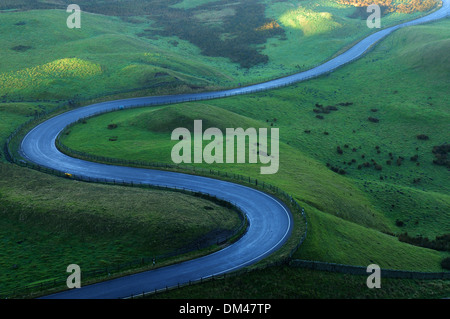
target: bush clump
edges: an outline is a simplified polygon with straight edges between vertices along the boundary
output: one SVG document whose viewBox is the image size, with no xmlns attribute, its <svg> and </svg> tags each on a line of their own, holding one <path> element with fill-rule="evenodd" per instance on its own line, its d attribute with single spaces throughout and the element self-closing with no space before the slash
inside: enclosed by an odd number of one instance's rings
<svg viewBox="0 0 450 319">
<path fill-rule="evenodd" d="M 435 155 L 436 159 L 432 161 L 434 164 L 442 166 L 447 166 L 445 167 L 450 168 L 450 161 L 447 156 L 450 151 L 450 144 L 445 144 L 438 146 L 434 146 L 432 152 Z"/>
<path fill-rule="evenodd" d="M 24 52 L 29 50 L 33 47 L 30 46 L 20 45 L 16 46 L 15 46 L 11 48 L 13 50 L 19 52 Z"/>
<path fill-rule="evenodd" d="M 400 220 L 397 219 L 395 223 L 397 225 L 395 226 L 402 227 L 404 226 L 404 222 Z M 399 240 L 403 241 L 400 239 L 401 235 L 400 234 L 399 239 Z"/>
<path fill-rule="evenodd" d="M 450 270 L 450 257 L 446 257 L 448 258 L 444 258 L 441 262 L 441 267 L 444 269 Z"/>
<path fill-rule="evenodd" d="M 417 135 L 417 139 L 422 140 L 429 140 L 429 137 L 428 136 L 424 134 L 419 134 L 421 135 Z"/>
<path fill-rule="evenodd" d="M 408 235 L 408 233 L 403 233 L 398 236 L 399 240 L 413 245 L 432 249 L 440 251 L 450 251 L 450 233 L 439 236 L 436 236 L 435 240 L 430 240 L 429 238 L 421 236 L 421 235 L 414 237 Z"/>
</svg>

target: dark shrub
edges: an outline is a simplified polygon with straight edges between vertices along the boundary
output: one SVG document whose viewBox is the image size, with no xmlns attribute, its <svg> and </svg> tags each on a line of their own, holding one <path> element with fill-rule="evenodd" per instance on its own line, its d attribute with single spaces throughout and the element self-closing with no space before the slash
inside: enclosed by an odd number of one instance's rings
<svg viewBox="0 0 450 319">
<path fill-rule="evenodd" d="M 111 130 L 116 128 L 119 126 L 116 124 L 108 124 L 107 128 Z"/>
<path fill-rule="evenodd" d="M 379 122 L 379 119 L 373 117 L 369 117 L 368 119 L 370 122 L 377 123 Z"/>
<path fill-rule="evenodd" d="M 29 46 L 20 45 L 18 46 L 12 47 L 11 49 L 18 52 L 24 52 L 29 50 L 33 47 Z"/>
<path fill-rule="evenodd" d="M 404 222 L 400 220 L 397 219 L 395 223 L 397 225 L 395 226 L 402 227 L 404 226 Z"/>
<path fill-rule="evenodd" d="M 435 155 L 436 159 L 432 162 L 437 165 L 445 166 L 450 169 L 450 161 L 447 156 L 447 155 L 450 151 L 450 144 L 444 144 L 439 146 L 434 146 L 432 152 Z"/>
<path fill-rule="evenodd" d="M 441 262 L 441 267 L 444 269 L 450 270 L 450 257 L 448 257 L 444 258 Z"/>
<path fill-rule="evenodd" d="M 332 106 L 328 106 L 324 109 L 329 113 L 331 111 L 337 111 L 338 109 L 337 107 L 330 105 Z"/>
<path fill-rule="evenodd" d="M 428 136 L 424 134 L 419 134 L 421 135 L 417 135 L 417 139 L 422 140 L 429 140 L 429 137 Z"/>
<path fill-rule="evenodd" d="M 170 74 L 166 72 L 156 72 L 154 75 L 155 78 L 167 76 L 171 75 Z"/>
<path fill-rule="evenodd" d="M 324 108 L 323 106 L 316 104 L 316 107 L 318 108 L 313 109 L 313 112 L 317 113 L 321 113 L 328 114 L 332 111 L 337 111 L 338 109 L 334 106 L 328 106 Z"/>
<path fill-rule="evenodd" d="M 406 242 L 410 244 L 418 246 L 432 249 L 440 251 L 450 251 L 450 234 L 445 234 L 441 236 L 436 236 L 435 240 L 430 240 L 429 238 L 421 236 L 421 235 L 414 237 L 409 236 L 408 233 L 403 233 L 398 236 L 398 239 L 403 242 Z"/>
</svg>

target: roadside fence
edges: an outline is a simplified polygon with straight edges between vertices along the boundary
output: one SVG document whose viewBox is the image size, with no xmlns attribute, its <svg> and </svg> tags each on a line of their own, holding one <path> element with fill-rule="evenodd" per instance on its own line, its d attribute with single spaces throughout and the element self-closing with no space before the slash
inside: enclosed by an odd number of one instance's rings
<svg viewBox="0 0 450 319">
<path fill-rule="evenodd" d="M 294 259 L 289 262 L 290 267 L 294 267 L 303 268 L 324 271 L 341 273 L 353 275 L 368 275 L 367 271 L 367 267 L 347 265 L 332 263 L 316 261 Z M 413 279 L 424 280 L 437 280 L 439 279 L 446 280 L 450 279 L 450 272 L 428 272 L 410 271 L 386 269 L 381 269 L 381 276 L 384 278 Z"/>
</svg>

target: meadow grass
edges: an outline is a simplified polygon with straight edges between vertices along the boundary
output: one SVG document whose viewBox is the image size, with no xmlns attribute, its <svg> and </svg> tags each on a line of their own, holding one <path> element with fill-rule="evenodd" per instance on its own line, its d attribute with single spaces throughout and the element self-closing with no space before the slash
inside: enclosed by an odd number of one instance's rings
<svg viewBox="0 0 450 319">
<path fill-rule="evenodd" d="M 83 28 L 78 30 L 70 30 L 65 26 L 66 12 L 56 10 L 39 10 L 33 11 L 2 14 L 1 32 L 11 36 L 0 38 L 2 58 L 9 63 L 2 63 L 0 69 L 2 86 L 0 93 L 5 101 L 24 100 L 89 98 L 137 89 L 145 89 L 153 91 L 149 95 L 164 92 L 179 86 L 186 86 L 185 90 L 189 90 L 188 86 L 197 86 L 206 87 L 215 85 L 213 80 L 226 77 L 213 67 L 205 65 L 197 55 L 198 51 L 191 47 L 191 52 L 186 52 L 182 43 L 176 50 L 167 43 L 168 39 L 153 42 L 136 35 L 149 25 L 126 23 L 117 18 L 85 13 L 83 17 Z M 27 45 L 32 47 L 23 53 L 10 49 L 18 45 Z M 25 21 L 26 25 L 15 25 L 19 21 Z M 73 72 L 60 72 L 71 67 Z M 193 60 L 186 59 L 186 55 L 191 56 Z"/>
<path fill-rule="evenodd" d="M 267 16 L 277 21 L 286 30 L 286 41 L 270 38 L 262 51 L 269 56 L 270 62 L 277 65 L 281 72 L 289 73 L 293 70 L 305 70 L 317 65 L 341 52 L 373 31 L 366 26 L 366 21 L 359 18 L 349 17 L 356 11 L 354 7 L 340 4 L 335 1 L 323 0 L 316 1 L 306 0 L 307 1 L 269 2 L 266 12 Z M 383 28 L 417 17 L 422 13 L 418 12 L 406 15 L 395 12 L 383 17 L 382 22 Z M 263 70 L 269 75 L 270 70 Z M 249 70 L 250 75 L 253 70 Z M 257 71 L 258 67 L 253 68 Z"/>
<path fill-rule="evenodd" d="M 365 21 L 348 17 L 355 8 L 323 0 L 318 3 L 311 1 L 301 1 L 301 8 L 293 8 L 291 3 L 267 1 L 266 18 L 277 21 L 285 31 L 285 37 L 272 37 L 265 44 L 260 46 L 259 51 L 268 56 L 268 63 L 245 69 L 223 57 L 202 56 L 200 49 L 187 41 L 174 36 L 163 36 L 145 37 L 143 31 L 161 28 L 155 22 L 137 17 L 126 19 L 83 12 L 82 29 L 68 29 L 66 25 L 67 13 L 61 10 L 35 10 L 19 12 L 1 12 L 2 22 L 0 32 L 9 36 L 0 38 L 0 51 L 4 62 L 0 66 L 0 96 L 4 102 L 12 101 L 59 100 L 77 99 L 82 100 L 103 96 L 110 96 L 138 90 L 139 95 L 159 95 L 231 87 L 268 80 L 319 64 L 372 31 L 365 26 Z M 286 16 L 294 20 L 298 18 L 295 10 L 312 13 L 301 21 L 308 25 L 308 32 L 284 22 Z M 406 14 L 393 13 L 383 18 L 384 27 L 415 17 L 420 13 Z M 314 18 L 324 14 L 334 27 L 323 29 L 323 23 Z M 20 47 L 24 50 L 13 49 Z"/>
<path fill-rule="evenodd" d="M 278 266 L 265 269 L 252 271 L 236 276 L 229 276 L 224 279 L 210 281 L 145 297 L 151 299 L 171 299 L 202 298 L 206 297 L 220 299 L 351 299 L 436 299 L 449 297 L 450 289 L 450 281 L 432 280 L 418 280 L 382 278 L 381 289 L 368 289 L 366 283 L 367 277 L 313 270 L 294 268 L 286 266 Z"/>
<path fill-rule="evenodd" d="M 102 156 L 170 163 L 170 152 L 175 142 L 170 140 L 170 130 L 205 117 L 209 125 L 223 127 L 228 117 L 233 127 L 251 127 L 259 120 L 259 127 L 278 127 L 281 135 L 280 157 L 280 171 L 274 176 L 259 176 L 259 165 L 215 164 L 202 166 L 263 179 L 291 194 L 308 207 L 312 230 L 297 256 L 319 260 L 362 265 L 375 261 L 386 268 L 421 270 L 439 270 L 441 258 L 447 254 L 408 245 L 387 234 L 407 232 L 413 235 L 437 236 L 449 231 L 449 218 L 448 173 L 445 168 L 433 164 L 432 146 L 446 143 L 450 138 L 445 128 L 449 120 L 446 76 L 447 72 L 448 20 L 432 24 L 400 30 L 382 42 L 364 58 L 329 75 L 286 88 L 255 94 L 192 104 L 185 104 L 112 113 L 89 119 L 87 124 L 75 126 L 62 141 L 71 148 Z M 336 106 L 337 110 L 324 115 L 323 121 L 316 118 L 316 103 Z M 334 173 L 326 164 L 346 170 L 345 176 Z M 391 158 L 404 157 L 401 165 L 385 163 Z M 425 141 L 416 139 L 418 134 L 427 134 L 431 140 Z M 370 116 L 379 118 L 378 124 L 367 121 Z M 106 127 L 112 122 L 119 126 L 111 131 Z M 409 159 L 417 153 L 420 165 Z M 369 162 L 371 167 L 358 169 L 364 162 Z M 338 145 L 344 150 L 341 156 L 335 151 Z M 107 138 L 113 134 L 119 138 L 112 142 Z M 381 170 L 375 169 L 374 161 L 382 166 Z M 162 123 L 169 123 L 166 129 L 161 131 Z M 419 183 L 414 183 L 414 178 L 421 178 Z M 210 117 L 211 113 L 217 114 L 216 119 Z M 400 220 L 404 223 L 400 227 L 396 220 Z"/>
<path fill-rule="evenodd" d="M 13 103 L 0 103 L 0 141 L 5 141 L 8 136 L 18 127 L 22 124 L 33 118 L 35 114 L 38 114 L 42 112 L 46 112 L 52 110 L 59 105 L 55 102 L 23 102 L 19 103 L 15 102 Z M 0 153 L 4 150 L 2 149 Z"/>
<path fill-rule="evenodd" d="M 0 230 L 2 241 L 0 272 L 0 290 L 2 294 L 14 288 L 34 283 L 38 281 L 64 277 L 66 268 L 70 264 L 74 263 L 79 265 L 84 272 L 118 265 L 145 257 L 152 257 L 172 252 L 190 246 L 200 238 L 210 238 L 227 233 L 241 223 L 238 213 L 207 200 L 177 192 L 83 183 L 64 179 L 21 168 L 10 164 L 0 164 Z"/>
</svg>

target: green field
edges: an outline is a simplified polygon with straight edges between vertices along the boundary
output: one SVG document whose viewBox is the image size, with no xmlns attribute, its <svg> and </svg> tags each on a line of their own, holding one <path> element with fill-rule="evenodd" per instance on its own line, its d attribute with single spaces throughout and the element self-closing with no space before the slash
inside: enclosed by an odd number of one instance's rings
<svg viewBox="0 0 450 319">
<path fill-rule="evenodd" d="M 114 266 L 146 257 L 160 256 L 181 249 L 195 249 L 199 240 L 213 240 L 217 236 L 228 236 L 241 222 L 237 213 L 214 202 L 177 192 L 92 184 L 67 180 L 6 164 L 0 164 L 0 235 L 2 243 L 0 254 L 0 295 L 9 293 L 15 288 L 31 284 L 42 280 L 65 279 L 68 264 L 78 264 L 84 272 L 110 267 L 114 270 Z"/>
<path fill-rule="evenodd" d="M 366 26 L 362 7 L 344 5 L 341 0 L 265 1 L 190 0 L 146 1 L 78 1 L 83 10 L 81 30 L 70 30 L 66 26 L 68 0 L 5 0 L 0 3 L 0 56 L 5 63 L 0 63 L 0 210 L 1 249 L 0 294 L 14 288 L 67 276 L 66 265 L 76 263 L 88 270 L 107 267 L 184 247 L 205 234 L 225 233 L 241 222 L 235 212 L 209 201 L 175 192 L 82 183 L 63 179 L 5 163 L 3 144 L 14 129 L 38 114 L 66 104 L 86 105 L 97 101 L 139 96 L 183 93 L 234 87 L 268 80 L 307 69 L 331 58 L 371 32 Z M 441 272 L 441 260 L 450 253 L 410 245 L 399 241 L 396 236 L 403 233 L 431 238 L 446 234 L 450 228 L 449 176 L 446 167 L 433 164 L 433 147 L 449 142 L 448 53 L 450 24 L 448 20 L 402 30 L 384 40 L 366 57 L 327 76 L 285 88 L 261 93 L 212 101 L 130 110 L 105 114 L 69 129 L 61 139 L 69 147 L 96 155 L 152 162 L 171 163 L 171 130 L 177 127 L 191 127 L 194 119 L 204 119 L 204 127 L 275 127 L 280 129 L 280 169 L 277 175 L 259 176 L 260 164 L 199 165 L 203 167 L 262 179 L 293 195 L 306 209 L 309 223 L 308 238 L 294 257 L 356 265 L 378 264 L 383 268 Z M 227 281 L 221 292 L 211 283 L 183 290 L 170 296 L 198 296 L 251 297 L 438 298 L 448 295 L 448 283 L 437 281 L 421 282 L 401 280 L 386 281 L 387 289 L 369 293 L 363 278 L 295 269 L 275 267 Z M 397 0 L 383 18 L 383 28 L 425 14 L 405 6 L 409 1 Z M 202 251 L 181 258 L 193 258 Z M 245 280 L 245 289 L 236 289 Z"/>
<path fill-rule="evenodd" d="M 311 227 L 308 238 L 297 257 L 349 264 L 363 265 L 375 262 L 386 268 L 424 270 L 440 270 L 440 261 L 444 253 L 416 247 L 400 242 L 390 234 L 408 233 L 415 236 L 422 235 L 430 238 L 447 233 L 449 228 L 448 170 L 433 163 L 432 147 L 447 142 L 450 137 L 445 128 L 449 120 L 446 76 L 448 69 L 446 54 L 449 42 L 449 20 L 437 23 L 401 30 L 382 42 L 364 58 L 327 76 L 283 89 L 240 97 L 154 108 L 144 108 L 107 114 L 89 120 L 70 129 L 70 133 L 63 136 L 63 143 L 71 148 L 96 155 L 153 162 L 171 163 L 171 149 L 176 142 L 170 141 L 170 131 L 177 127 L 191 127 L 194 119 L 204 119 L 207 127 L 279 127 L 281 137 L 279 174 L 262 178 L 296 196 L 308 209 Z M 203 164 L 205 167 L 258 177 L 258 165 L 218 164 Z M 313 112 L 316 103 L 336 106 L 337 110 L 326 113 Z M 329 167 L 338 167 L 346 171 L 346 175 L 336 174 Z M 417 140 L 419 134 L 426 134 L 430 140 Z M 378 124 L 368 121 L 369 116 L 379 118 Z M 336 153 L 337 145 L 343 149 L 343 155 Z M 118 126 L 113 130 L 107 129 L 110 123 Z M 357 167 L 368 161 L 371 167 Z M 404 158 L 399 167 L 397 161 L 400 156 Z M 417 154 L 418 161 L 409 160 Z M 346 106 L 339 105 L 346 102 L 354 103 Z M 322 113 L 323 119 L 315 118 Z M 114 134 L 116 141 L 109 140 Z M 386 164 L 393 157 L 391 165 Z M 400 73 L 403 81 L 398 81 Z"/>
<path fill-rule="evenodd" d="M 0 13 L 2 21 L 0 33 L 9 35 L 0 37 L 0 51 L 3 59 L 9 62 L 0 64 L 0 102 L 48 100 L 85 100 L 98 97 L 135 96 L 167 94 L 232 87 L 267 80 L 296 72 L 319 64 L 372 31 L 365 26 L 365 20 L 351 16 L 356 8 L 331 1 L 302 1 L 295 4 L 288 2 L 266 1 L 264 5 L 255 0 L 250 1 L 255 10 L 246 7 L 240 8 L 240 3 L 229 4 L 231 12 L 224 14 L 221 3 L 216 1 L 202 5 L 189 1 L 195 8 L 176 9 L 165 6 L 149 9 L 147 4 L 140 0 L 133 0 L 137 5 L 127 7 L 131 12 L 95 2 L 81 1 L 80 6 L 87 11 L 82 14 L 82 28 L 71 30 L 66 27 L 67 12 L 60 10 L 5 11 Z M 400 14 L 394 12 L 384 17 L 383 27 L 413 18 L 423 13 Z M 24 7 L 31 9 L 38 7 L 35 1 L 21 5 L 4 3 L 4 8 Z M 173 30 L 160 31 L 170 28 L 164 15 L 173 15 Z M 254 27 L 246 29 L 241 27 L 242 23 L 253 23 Z M 211 27 L 212 22 L 218 23 L 221 27 Z M 187 30 L 185 34 L 177 34 L 178 30 Z M 292 9 L 300 3 L 302 9 Z M 306 24 L 302 26 L 295 22 L 299 20 Z M 222 42 L 212 42 L 218 38 L 223 38 Z M 142 16 L 142 12 L 149 12 L 149 16 Z M 198 44 L 195 39 L 206 39 Z M 233 52 L 241 52 L 236 57 Z"/>
</svg>

